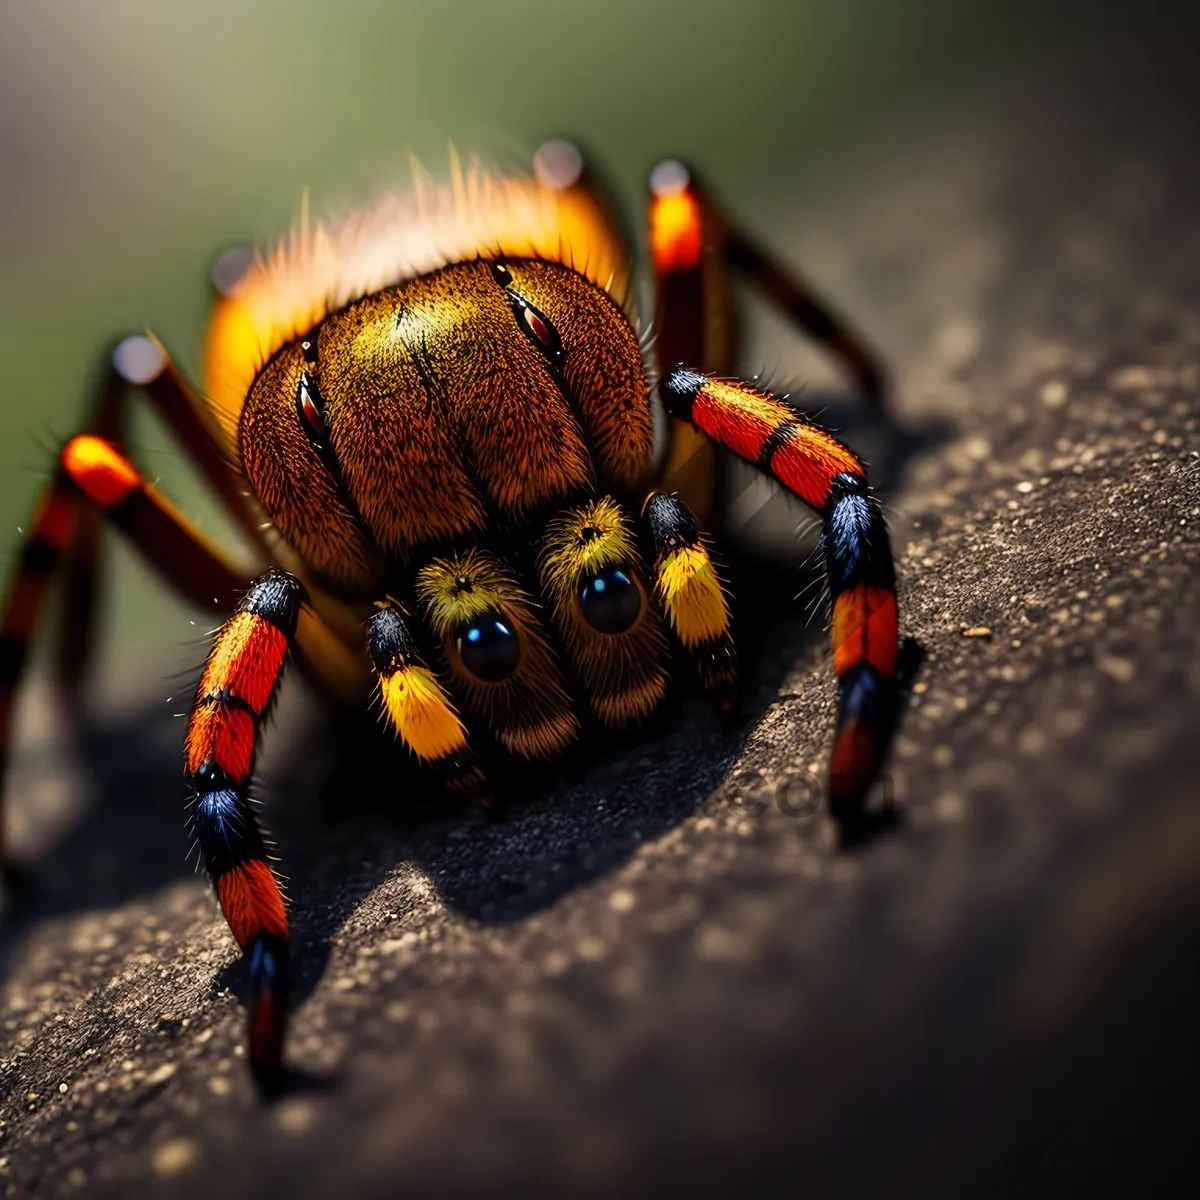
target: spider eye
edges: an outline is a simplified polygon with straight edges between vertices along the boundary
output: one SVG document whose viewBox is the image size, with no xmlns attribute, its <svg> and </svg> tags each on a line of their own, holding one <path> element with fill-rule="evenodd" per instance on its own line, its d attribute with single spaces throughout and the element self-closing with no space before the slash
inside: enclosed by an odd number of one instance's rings
<svg viewBox="0 0 1200 1200">
<path fill-rule="evenodd" d="M 565 361 L 565 350 L 558 332 L 547 317 L 531 305 L 521 296 L 510 290 L 509 296 L 519 325 L 525 335 L 550 362 L 552 366 L 561 369 Z"/>
<path fill-rule="evenodd" d="M 628 571 L 620 566 L 610 566 L 585 579 L 580 587 L 579 596 L 580 609 L 586 621 L 599 632 L 611 635 L 623 633 L 635 623 L 641 613 L 643 601 L 641 592 Z"/>
<path fill-rule="evenodd" d="M 325 445 L 328 433 L 323 400 L 314 381 L 308 372 L 302 372 L 298 386 L 296 400 L 296 407 L 306 433 L 316 449 L 320 449 Z"/>
<path fill-rule="evenodd" d="M 520 660 L 520 648 L 518 639 L 510 623 L 498 613 L 486 613 L 461 626 L 456 634 L 456 647 L 463 664 L 469 673 L 484 682 L 498 682 L 508 677 L 516 668 Z"/>
</svg>

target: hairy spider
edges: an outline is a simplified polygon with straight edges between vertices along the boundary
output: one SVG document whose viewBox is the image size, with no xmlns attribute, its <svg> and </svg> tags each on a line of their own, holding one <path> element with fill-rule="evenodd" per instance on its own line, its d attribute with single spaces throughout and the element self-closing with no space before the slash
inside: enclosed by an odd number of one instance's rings
<svg viewBox="0 0 1200 1200">
<path fill-rule="evenodd" d="M 577 740 L 584 706 L 605 726 L 633 725 L 654 711 L 666 691 L 669 642 L 680 644 L 718 707 L 730 706 L 737 672 L 726 594 L 699 528 L 714 524 L 720 447 L 752 463 L 821 514 L 840 705 L 829 779 L 830 809 L 843 822 L 857 818 L 886 748 L 895 695 L 897 613 L 892 558 L 883 515 L 856 454 L 780 400 L 734 377 L 727 311 L 730 273 L 741 272 L 848 367 L 870 402 L 882 405 L 882 375 L 860 340 L 732 224 L 687 168 L 670 159 L 650 174 L 649 231 L 666 447 L 656 455 L 648 356 L 630 318 L 631 254 L 602 191 L 572 143 L 544 143 L 529 177 L 495 175 L 453 159 L 448 187 L 425 180 L 331 227 L 302 224 L 266 256 L 226 255 L 217 263 L 202 394 L 192 390 L 152 338 L 121 341 L 84 432 L 68 440 L 29 530 L 0 625 L 0 749 L 7 746 L 12 702 L 50 577 L 59 566 L 69 578 L 71 619 L 63 656 L 78 679 L 88 648 L 101 517 L 118 527 L 172 586 L 196 604 L 223 614 L 191 710 L 185 745 L 195 837 L 222 910 L 249 966 L 249 1060 L 264 1085 L 279 1074 L 285 1025 L 288 919 L 248 794 L 260 728 L 288 656 L 326 695 L 360 706 L 377 696 L 384 721 L 447 788 L 486 804 L 489 786 L 470 743 L 487 739 L 526 759 L 552 756 Z M 143 388 L 262 559 L 254 579 L 148 483 L 121 448 L 129 384 Z"/>
</svg>

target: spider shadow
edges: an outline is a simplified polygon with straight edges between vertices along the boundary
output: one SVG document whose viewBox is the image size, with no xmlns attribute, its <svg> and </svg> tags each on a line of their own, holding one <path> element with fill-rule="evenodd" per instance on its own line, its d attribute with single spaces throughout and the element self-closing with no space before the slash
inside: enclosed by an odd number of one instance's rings
<svg viewBox="0 0 1200 1200">
<path fill-rule="evenodd" d="M 277 810 L 281 849 L 293 880 L 293 1004 L 302 1004 L 323 977 L 339 931 L 367 897 L 403 863 L 425 876 L 449 910 L 475 922 L 498 925 L 517 923 L 620 868 L 645 843 L 658 839 L 703 808 L 726 779 L 748 736 L 779 697 L 779 687 L 789 666 L 823 630 L 797 623 L 778 565 L 740 559 L 731 572 L 746 597 L 755 599 L 756 633 L 746 630 L 738 640 L 747 653 L 744 701 L 729 718 L 721 719 L 702 699 L 678 687 L 652 722 L 635 735 L 622 736 L 594 729 L 566 763 L 536 766 L 499 755 L 486 764 L 498 798 L 497 812 L 451 807 L 401 751 L 364 720 L 341 718 L 322 785 L 305 793 L 296 791 L 304 767 L 294 759 L 271 782 L 272 790 L 289 795 L 287 814 Z M 900 827 L 899 809 L 885 800 L 842 836 L 842 848 L 855 853 Z M 924 652 L 909 638 L 901 652 L 901 696 L 894 720 L 899 722 Z M 246 995 L 245 966 L 239 959 L 218 972 L 212 985 Z M 298 1076 L 275 1093 L 329 1084 Z M 304 810 L 291 802 L 296 794 L 308 796 Z"/>
<path fill-rule="evenodd" d="M 265 756 L 265 820 L 275 837 L 292 884 L 296 993 L 303 998 L 319 980 L 333 937 L 362 900 L 403 861 L 425 870 L 450 908 L 483 921 L 516 921 L 620 864 L 644 841 L 659 836 L 696 810 L 721 780 L 747 732 L 776 695 L 780 677 L 819 630 L 807 630 L 790 599 L 798 588 L 793 568 L 738 558 L 730 562 L 733 585 L 755 618 L 735 627 L 746 678 L 743 703 L 731 719 L 721 720 L 689 686 L 690 664 L 675 663 L 676 684 L 661 711 L 636 734 L 623 736 L 593 728 L 565 762 L 537 766 L 495 755 L 486 764 L 501 803 L 494 818 L 453 809 L 369 716 L 339 713 L 305 701 L 300 710 L 303 731 L 293 738 L 304 754 Z M 86 910 L 111 911 L 196 875 L 182 828 L 186 799 L 179 758 L 184 725 L 159 698 L 112 715 L 85 707 L 68 734 L 21 750 L 10 783 L 17 797 L 47 788 L 88 793 L 88 801 L 20 871 L 23 884 L 0 920 L 0 979 L 23 939 L 47 920 Z M 218 973 L 216 987 L 240 978 L 236 964 Z M 765 630 L 773 630 L 769 651 L 763 646 Z"/>
</svg>

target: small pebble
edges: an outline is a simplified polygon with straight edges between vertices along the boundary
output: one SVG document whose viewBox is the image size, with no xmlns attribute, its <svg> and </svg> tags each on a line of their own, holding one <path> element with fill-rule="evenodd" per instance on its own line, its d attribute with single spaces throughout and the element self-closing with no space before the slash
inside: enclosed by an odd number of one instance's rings
<svg viewBox="0 0 1200 1200">
<path fill-rule="evenodd" d="M 1143 365 L 1131 365 L 1113 372 L 1109 379 L 1110 386 L 1117 391 L 1130 391 L 1145 390 L 1153 387 L 1155 383 L 1155 376 L 1151 369 Z"/>
<path fill-rule="evenodd" d="M 162 1176 L 175 1175 L 189 1167 L 198 1157 L 198 1150 L 194 1141 L 181 1138 L 166 1142 L 155 1151 L 153 1157 L 153 1166 L 156 1173 Z"/>
<path fill-rule="evenodd" d="M 543 960 L 542 969 L 548 976 L 560 976 L 567 970 L 570 964 L 567 955 L 561 951 L 555 950 L 547 954 Z"/>
<path fill-rule="evenodd" d="M 275 1122 L 278 1127 L 289 1133 L 298 1134 L 306 1132 L 313 1122 L 314 1113 L 311 1104 L 303 1100 L 292 1100 L 287 1102 L 278 1109 L 275 1115 Z"/>
<path fill-rule="evenodd" d="M 993 633 L 992 628 L 985 626 L 971 626 L 965 627 L 961 630 L 961 636 L 968 638 L 990 638 Z"/>
<path fill-rule="evenodd" d="M 1041 389 L 1040 398 L 1043 405 L 1051 409 L 1060 407 L 1066 402 L 1068 395 L 1068 389 L 1064 382 L 1056 379 L 1048 381 Z"/>
<path fill-rule="evenodd" d="M 965 805 L 961 796 L 953 792 L 946 792 L 937 797 L 933 804 L 933 811 L 936 818 L 943 821 L 955 821 L 962 817 Z"/>
<path fill-rule="evenodd" d="M 151 1073 L 146 1079 L 146 1083 L 151 1086 L 163 1083 L 173 1077 L 177 1069 L 177 1065 L 172 1062 L 168 1062 L 162 1064 Z"/>
<path fill-rule="evenodd" d="M 1099 665 L 1100 670 L 1118 682 L 1127 683 L 1133 679 L 1135 672 L 1135 663 L 1130 659 L 1112 656 L 1100 658 Z"/>
<path fill-rule="evenodd" d="M 578 942 L 577 952 L 582 959 L 589 961 L 597 961 L 606 954 L 606 946 L 601 940 L 593 937 L 585 937 Z"/>
</svg>

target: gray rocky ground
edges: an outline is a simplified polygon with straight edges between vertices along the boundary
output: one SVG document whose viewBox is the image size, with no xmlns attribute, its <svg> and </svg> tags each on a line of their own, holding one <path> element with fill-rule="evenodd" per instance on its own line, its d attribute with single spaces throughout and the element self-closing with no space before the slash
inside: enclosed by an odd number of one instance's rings
<svg viewBox="0 0 1200 1200">
<path fill-rule="evenodd" d="M 834 692 L 820 622 L 808 629 L 794 576 L 734 562 L 747 684 L 742 711 L 725 725 L 688 697 L 633 743 L 608 741 L 556 773 L 508 778 L 509 814 L 493 824 L 397 815 L 405 770 L 293 694 L 265 763 L 269 815 L 292 881 L 300 989 L 291 1054 L 309 1081 L 270 1107 L 258 1104 L 243 1067 L 236 955 L 207 890 L 180 859 L 178 721 L 121 691 L 70 739 L 52 732 L 35 695 L 14 780 L 18 827 L 33 845 L 41 812 L 76 803 L 40 848 L 34 909 L 7 917 L 0 953 L 0 1186 L 7 1194 L 276 1195 L 680 1190 L 879 1191 L 898 1196 L 1195 1191 L 1197 935 L 1200 930 L 1200 582 L 1200 223 L 1188 53 L 1124 44 L 958 92 L 945 107 L 856 147 L 775 219 L 775 237 L 873 331 L 895 366 L 910 443 L 903 461 L 873 452 L 891 489 L 905 630 L 925 652 L 889 769 L 901 825 L 854 852 L 839 851 L 804 788 L 828 752 Z M 769 328 L 753 351 L 775 354 Z"/>
</svg>

